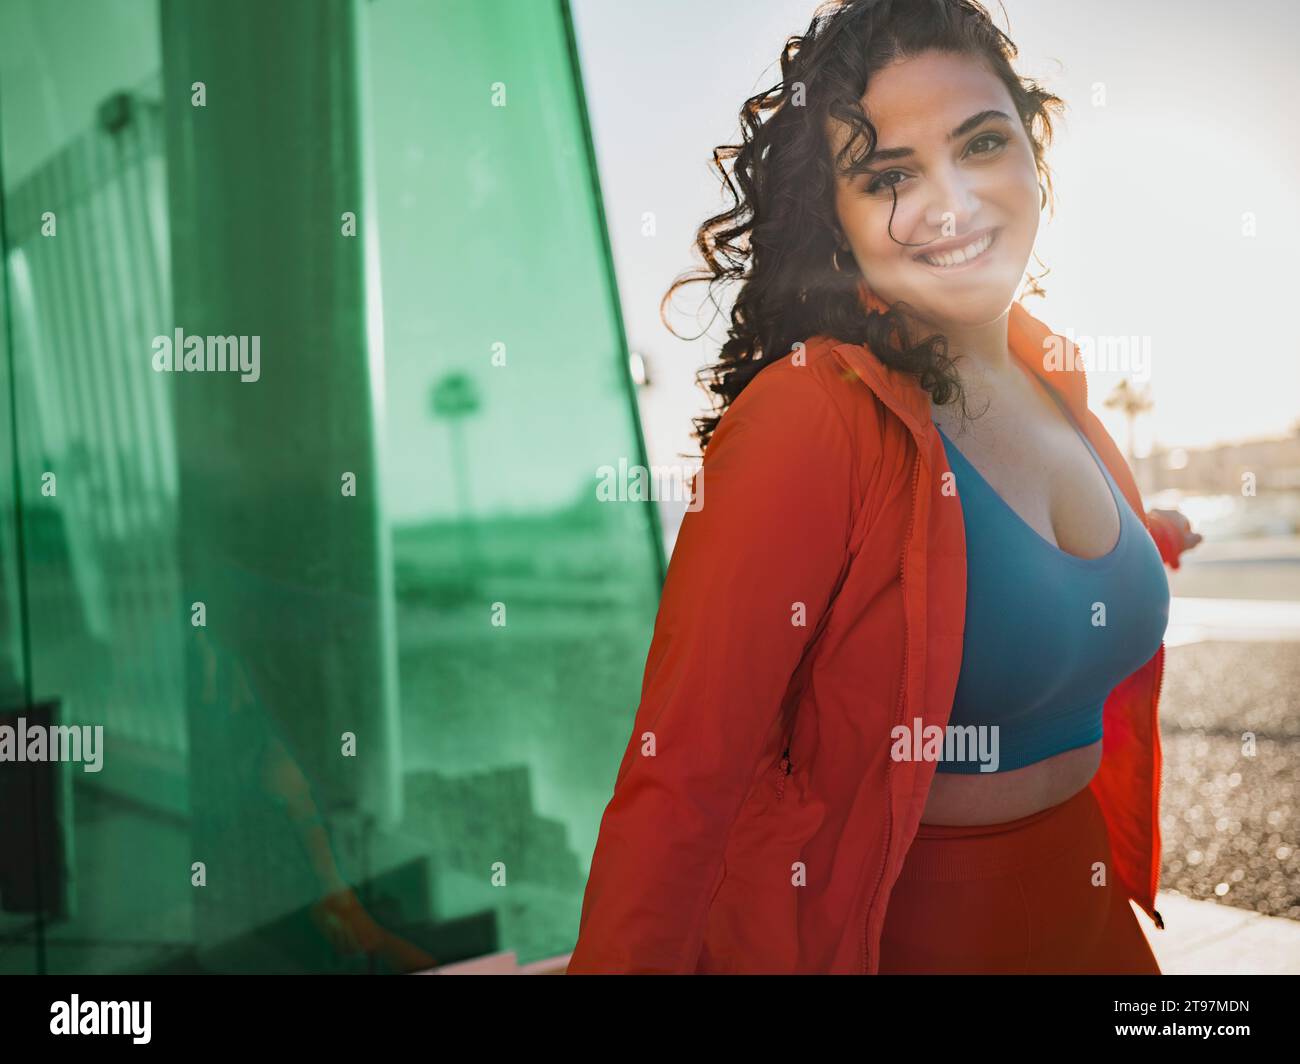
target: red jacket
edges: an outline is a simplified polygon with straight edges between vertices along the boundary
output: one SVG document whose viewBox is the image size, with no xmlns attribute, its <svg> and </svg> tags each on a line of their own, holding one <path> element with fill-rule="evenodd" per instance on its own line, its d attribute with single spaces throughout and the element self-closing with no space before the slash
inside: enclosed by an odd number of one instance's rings
<svg viewBox="0 0 1300 1064">
<path fill-rule="evenodd" d="M 924 726 L 947 724 L 961 663 L 966 589 L 964 525 L 956 496 L 939 493 L 947 458 L 930 416 L 929 397 L 912 376 L 885 367 L 867 348 L 819 336 L 755 376 L 722 416 L 696 478 L 701 505 L 682 520 L 663 589 L 631 736 L 601 822 L 569 973 L 876 973 L 878 943 L 890 895 L 920 820 L 936 763 L 890 759 L 891 728 L 920 716 Z M 1161 859 L 1159 702 L 1164 643 L 1151 659 L 1113 689 L 1104 706 L 1103 762 L 1090 785 L 1100 802 L 1112 840 L 1114 882 L 1163 928 L 1154 906 Z M 1013 352 L 1062 396 L 1136 512 L 1151 530 L 1163 519 L 1146 514 L 1132 474 L 1104 427 L 1088 409 L 1083 364 L 1044 367 L 1046 327 L 1016 303 L 1010 312 L 1008 337 Z M 1178 540 L 1162 527 L 1156 541 L 1166 563 L 1177 562 Z"/>
</svg>

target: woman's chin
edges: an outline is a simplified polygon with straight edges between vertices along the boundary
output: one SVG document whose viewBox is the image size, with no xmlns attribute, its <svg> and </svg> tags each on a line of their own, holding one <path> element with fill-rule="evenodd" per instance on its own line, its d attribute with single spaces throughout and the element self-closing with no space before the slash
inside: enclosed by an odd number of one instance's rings
<svg viewBox="0 0 1300 1064">
<path fill-rule="evenodd" d="M 950 276 L 931 266 L 916 265 L 925 275 L 913 278 L 911 301 L 918 312 L 938 328 L 946 324 L 952 327 L 974 327 L 988 324 L 1003 315 L 1015 300 L 1025 274 L 1027 255 L 1022 259 L 1008 248 L 995 247 L 991 252 L 999 257 L 984 267 L 958 267 Z"/>
<path fill-rule="evenodd" d="M 925 299 L 918 299 L 912 304 L 927 323 L 940 332 L 945 328 L 971 328 L 985 325 L 996 320 L 1004 314 L 1015 300 L 1017 289 L 1015 284 L 989 284 L 971 288 L 957 288 L 938 299 L 928 293 Z"/>
</svg>

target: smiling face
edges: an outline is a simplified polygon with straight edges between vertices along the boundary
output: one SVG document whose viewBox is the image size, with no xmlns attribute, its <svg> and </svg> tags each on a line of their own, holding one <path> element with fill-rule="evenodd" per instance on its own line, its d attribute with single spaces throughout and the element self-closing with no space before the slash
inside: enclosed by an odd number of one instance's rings
<svg viewBox="0 0 1300 1064">
<path fill-rule="evenodd" d="M 1021 284 L 1036 236 L 1040 212 L 1040 192 L 1031 143 L 1005 85 L 977 58 L 931 51 L 889 65 L 872 76 L 862 104 L 877 133 L 876 151 L 867 162 L 873 172 L 838 176 L 834 202 L 844 237 L 871 289 L 889 304 L 901 299 L 910 304 L 910 315 L 934 329 L 970 327 L 991 323 L 1008 310 Z M 848 128 L 832 119 L 829 150 L 837 151 L 847 138 Z"/>
</svg>

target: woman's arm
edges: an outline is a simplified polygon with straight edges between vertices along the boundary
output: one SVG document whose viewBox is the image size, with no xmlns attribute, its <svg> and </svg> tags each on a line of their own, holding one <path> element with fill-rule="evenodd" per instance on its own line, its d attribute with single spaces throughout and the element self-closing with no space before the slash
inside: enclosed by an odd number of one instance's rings
<svg viewBox="0 0 1300 1064">
<path fill-rule="evenodd" d="M 696 495 L 703 504 L 683 518 L 663 588 L 632 731 L 600 828 L 569 973 L 692 973 L 698 964 L 709 906 L 718 888 L 727 838 L 773 732 L 788 683 L 829 601 L 842 569 L 860 494 L 858 463 L 844 418 L 810 367 L 779 363 L 760 372 L 727 410 L 706 450 Z"/>
</svg>

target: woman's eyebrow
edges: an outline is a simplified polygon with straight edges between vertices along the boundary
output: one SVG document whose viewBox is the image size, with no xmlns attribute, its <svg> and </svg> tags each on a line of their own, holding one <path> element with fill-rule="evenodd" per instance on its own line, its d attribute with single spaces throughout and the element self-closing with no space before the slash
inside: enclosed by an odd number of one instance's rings
<svg viewBox="0 0 1300 1064">
<path fill-rule="evenodd" d="M 996 119 L 1011 122 L 1010 116 L 999 110 L 990 109 L 979 112 L 969 117 L 950 133 L 948 139 L 954 140 L 987 121 Z M 905 157 L 914 154 L 914 149 L 906 147 L 882 149 L 873 152 L 868 156 L 866 161 L 875 162 Z"/>
</svg>

